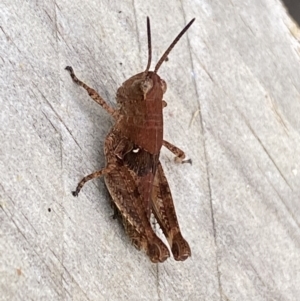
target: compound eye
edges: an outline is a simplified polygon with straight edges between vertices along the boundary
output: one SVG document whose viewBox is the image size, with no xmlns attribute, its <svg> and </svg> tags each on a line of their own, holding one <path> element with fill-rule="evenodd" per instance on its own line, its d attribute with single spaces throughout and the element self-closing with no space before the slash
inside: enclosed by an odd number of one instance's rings
<svg viewBox="0 0 300 301">
<path fill-rule="evenodd" d="M 147 77 L 144 81 L 142 81 L 141 85 L 141 89 L 144 95 L 145 96 L 153 86 L 153 80 Z"/>
<path fill-rule="evenodd" d="M 167 85 L 165 81 L 162 79 L 161 78 L 160 82 L 163 93 L 165 93 L 167 89 Z"/>
</svg>

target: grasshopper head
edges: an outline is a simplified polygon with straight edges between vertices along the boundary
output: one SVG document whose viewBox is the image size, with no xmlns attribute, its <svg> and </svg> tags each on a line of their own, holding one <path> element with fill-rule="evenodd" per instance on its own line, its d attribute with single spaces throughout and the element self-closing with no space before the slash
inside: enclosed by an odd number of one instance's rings
<svg viewBox="0 0 300 301">
<path fill-rule="evenodd" d="M 140 73 L 133 76 L 124 82 L 121 87 L 117 91 L 116 99 L 118 103 L 122 106 L 127 104 L 130 105 L 130 102 L 136 102 L 146 100 L 147 98 L 150 99 L 162 100 L 163 95 L 167 89 L 167 85 L 165 81 L 161 79 L 159 75 L 151 71 L 146 72 L 148 73 L 144 72 Z"/>
<path fill-rule="evenodd" d="M 133 76 L 124 82 L 117 92 L 117 101 L 121 106 L 125 104 L 125 102 L 133 102 L 142 101 L 146 99 L 158 100 L 162 100 L 162 95 L 166 92 L 167 86 L 165 81 L 158 76 L 157 72 L 162 64 L 167 58 L 169 54 L 173 48 L 179 40 L 193 23 L 195 19 L 192 19 L 183 29 L 173 41 L 159 60 L 156 65 L 153 71 L 149 71 L 152 57 L 151 39 L 150 20 L 147 16 L 147 25 L 148 47 L 148 61 L 146 69 L 144 72 L 137 74 Z"/>
</svg>

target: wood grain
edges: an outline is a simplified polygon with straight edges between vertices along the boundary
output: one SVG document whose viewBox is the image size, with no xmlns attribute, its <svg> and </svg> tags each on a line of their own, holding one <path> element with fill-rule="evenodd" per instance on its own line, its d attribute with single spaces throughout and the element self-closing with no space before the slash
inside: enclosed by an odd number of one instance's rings
<svg viewBox="0 0 300 301">
<path fill-rule="evenodd" d="M 275 0 L 232 1 L 176 1 L 160 3 L 156 1 L 32 1 L 2 0 L 0 4 L 0 220 L 0 300 L 286 300 L 298 300 L 300 293 L 300 135 L 300 74 L 299 43 L 290 27 L 292 23 L 281 3 Z M 171 187 L 181 229 L 192 250 L 192 257 L 181 264 L 171 259 L 159 266 L 151 263 L 145 255 L 132 247 L 120 224 L 113 220 L 110 199 L 101 179 L 84 187 L 80 199 L 74 199 L 71 192 L 81 177 L 104 166 L 103 143 L 113 120 L 78 87 L 70 79 L 64 67 L 71 64 L 79 77 L 99 92 L 111 105 L 115 104 L 115 91 L 126 78 L 144 70 L 147 60 L 146 15 L 152 19 L 153 63 L 157 60 L 178 32 L 191 18 L 196 17 L 196 21 L 160 69 L 160 74 L 167 82 L 165 117 L 165 139 L 182 148 L 193 161 L 193 165 L 176 165 L 172 156 L 166 149 L 160 157 Z"/>
</svg>

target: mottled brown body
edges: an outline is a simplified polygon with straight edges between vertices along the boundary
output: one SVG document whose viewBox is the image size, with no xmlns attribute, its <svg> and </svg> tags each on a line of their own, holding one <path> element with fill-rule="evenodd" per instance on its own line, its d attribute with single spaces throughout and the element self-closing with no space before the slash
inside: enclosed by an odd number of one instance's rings
<svg viewBox="0 0 300 301">
<path fill-rule="evenodd" d="M 73 193 L 75 197 L 87 181 L 97 177 L 104 176 L 105 182 L 115 206 L 121 217 L 126 231 L 135 246 L 145 251 L 152 262 L 163 262 L 170 256 L 168 248 L 155 233 L 150 222 L 150 215 L 153 213 L 169 243 L 175 260 L 184 260 L 191 256 L 190 247 L 181 234 L 177 219 L 170 189 L 159 159 L 160 150 L 163 145 L 176 155 L 176 161 L 184 162 L 185 155 L 183 151 L 163 139 L 163 108 L 166 104 L 162 97 L 167 88 L 165 82 L 157 74 L 158 69 L 176 43 L 194 21 L 194 19 L 184 28 L 167 50 L 157 64 L 154 71 L 149 71 L 151 60 L 151 49 L 150 26 L 149 17 L 147 20 L 149 54 L 148 65 L 145 71 L 126 80 L 118 90 L 116 96 L 119 108 L 116 110 L 108 106 L 98 93 L 78 79 L 75 75 L 72 67 L 66 67 L 75 83 L 83 87 L 93 99 L 103 107 L 115 120 L 115 124 L 106 138 L 104 148 L 106 160 L 106 167 L 82 179 Z"/>
</svg>

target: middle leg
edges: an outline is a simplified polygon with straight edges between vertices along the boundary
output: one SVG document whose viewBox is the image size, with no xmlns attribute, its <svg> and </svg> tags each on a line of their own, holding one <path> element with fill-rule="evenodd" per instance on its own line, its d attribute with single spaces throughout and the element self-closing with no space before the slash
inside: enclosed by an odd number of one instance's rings
<svg viewBox="0 0 300 301">
<path fill-rule="evenodd" d="M 185 153 L 180 149 L 174 145 L 165 140 L 163 140 L 163 145 L 176 156 L 175 158 L 175 162 L 178 163 L 188 163 L 192 164 L 192 160 L 190 159 L 184 160 L 185 158 Z"/>
</svg>

